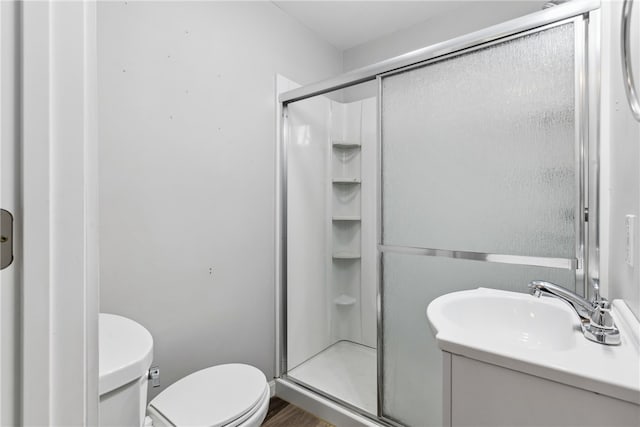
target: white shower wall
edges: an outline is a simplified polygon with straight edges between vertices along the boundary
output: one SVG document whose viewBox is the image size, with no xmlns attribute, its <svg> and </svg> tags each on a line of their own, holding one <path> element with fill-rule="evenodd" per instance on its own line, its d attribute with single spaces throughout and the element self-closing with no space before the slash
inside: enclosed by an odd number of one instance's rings
<svg viewBox="0 0 640 427">
<path fill-rule="evenodd" d="M 328 305 L 330 294 L 328 286 L 329 232 L 327 199 L 329 194 L 326 179 L 329 160 L 326 142 L 329 138 L 330 102 L 328 98 L 318 97 L 288 106 L 287 180 L 287 293 L 287 359 L 289 368 L 295 367 L 331 344 L 330 323 Z"/>
<path fill-rule="evenodd" d="M 355 142 L 361 144 L 359 149 L 345 151 L 333 149 L 332 177 L 356 177 L 361 179 L 360 189 L 333 188 L 333 192 L 350 191 L 358 191 L 357 214 L 360 218 L 360 222 L 333 222 L 332 227 L 333 249 L 344 246 L 344 241 L 348 242 L 349 249 L 360 254 L 360 260 L 332 262 L 331 269 L 332 273 L 331 302 L 343 295 L 354 297 L 356 301 L 353 307 L 331 303 L 332 342 L 348 340 L 376 348 L 377 342 L 376 294 L 377 290 L 377 244 L 376 240 L 377 186 L 377 129 L 376 98 L 368 98 L 360 101 L 345 103 L 332 101 L 331 140 L 337 141 Z M 345 162 L 336 161 L 335 157 L 346 156 L 355 157 L 347 162 L 347 170 L 343 170 Z M 339 201 L 334 197 L 331 201 L 334 215 L 339 212 Z"/>
<path fill-rule="evenodd" d="M 375 347 L 377 338 L 376 294 L 377 290 L 376 199 L 377 146 L 376 141 L 376 98 L 348 103 L 343 103 L 321 96 L 288 105 L 287 186 L 287 237 L 288 266 L 287 287 L 287 352 L 288 368 L 292 369 L 338 341 L 345 340 Z M 334 141 L 358 142 L 362 146 L 349 153 L 358 162 L 341 163 L 332 145 Z M 361 180 L 356 196 L 343 203 L 339 192 L 355 190 L 331 183 L 333 178 L 357 178 Z M 341 251 L 359 254 L 359 259 L 334 260 L 331 255 Z M 360 221 L 334 221 L 334 217 L 349 217 L 360 216 Z"/>
<path fill-rule="evenodd" d="M 378 152 L 377 133 L 378 129 L 377 98 L 369 98 L 361 101 L 362 118 L 361 137 L 362 143 L 361 154 L 362 158 L 361 171 L 363 177 L 361 206 L 362 212 L 361 228 L 362 262 L 361 278 L 362 282 L 361 293 L 362 307 L 361 312 L 362 332 L 361 343 L 370 347 L 377 347 L 377 297 L 378 275 L 378 254 L 377 250 L 378 238 L 377 234 L 378 226 Z"/>
</svg>

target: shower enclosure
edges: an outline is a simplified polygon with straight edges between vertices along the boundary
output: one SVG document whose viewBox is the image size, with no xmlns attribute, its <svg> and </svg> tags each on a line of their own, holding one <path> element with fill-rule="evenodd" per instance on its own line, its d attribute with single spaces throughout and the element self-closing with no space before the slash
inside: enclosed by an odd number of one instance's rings
<svg viewBox="0 0 640 427">
<path fill-rule="evenodd" d="M 424 313 L 429 302 L 442 294 L 481 286 L 524 292 L 530 280 L 549 280 L 584 295 L 598 276 L 598 84 L 599 3 L 572 2 L 374 65 L 328 81 L 286 92 L 281 96 L 282 124 L 280 152 L 279 371 L 278 384 L 293 384 L 385 425 L 442 426 L 442 360 Z"/>
</svg>

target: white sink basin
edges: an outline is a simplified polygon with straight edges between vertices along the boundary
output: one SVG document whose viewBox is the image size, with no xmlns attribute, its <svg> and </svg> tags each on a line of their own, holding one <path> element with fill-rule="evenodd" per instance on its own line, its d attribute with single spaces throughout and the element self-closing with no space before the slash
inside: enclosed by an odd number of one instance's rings
<svg viewBox="0 0 640 427">
<path fill-rule="evenodd" d="M 580 327 L 578 318 L 571 308 L 561 301 L 529 297 L 523 299 L 521 294 L 479 288 L 477 291 L 451 293 L 435 300 L 429 307 L 428 315 L 431 322 L 438 331 L 443 327 L 456 328 L 458 333 L 482 337 L 493 341 L 495 345 L 511 345 L 533 350 L 553 350 L 560 351 L 575 347 L 576 337 L 575 329 Z"/>
<path fill-rule="evenodd" d="M 558 299 L 549 297 L 537 298 L 527 294 L 483 288 L 473 290 L 450 293 L 434 300 L 427 309 L 427 315 L 439 347 L 445 351 L 596 392 L 620 399 L 640 404 L 640 327 L 637 320 L 622 301 L 614 301 L 612 314 L 621 334 L 622 343 L 618 346 L 607 346 L 589 341 L 583 336 L 578 316 L 569 305 Z"/>
</svg>

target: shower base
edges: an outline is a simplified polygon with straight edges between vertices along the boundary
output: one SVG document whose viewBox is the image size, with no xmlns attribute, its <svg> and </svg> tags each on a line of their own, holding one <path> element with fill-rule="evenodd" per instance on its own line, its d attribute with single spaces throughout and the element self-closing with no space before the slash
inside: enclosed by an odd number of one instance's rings
<svg viewBox="0 0 640 427">
<path fill-rule="evenodd" d="M 324 350 L 315 356 L 288 372 L 289 376 L 327 394 L 335 397 L 363 410 L 375 415 L 377 411 L 377 357 L 375 349 L 348 341 L 340 341 Z"/>
</svg>

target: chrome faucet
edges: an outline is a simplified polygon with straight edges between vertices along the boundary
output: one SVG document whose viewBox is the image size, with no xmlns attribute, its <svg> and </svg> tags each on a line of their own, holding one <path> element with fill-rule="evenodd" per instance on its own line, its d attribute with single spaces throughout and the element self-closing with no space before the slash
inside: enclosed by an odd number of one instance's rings
<svg viewBox="0 0 640 427">
<path fill-rule="evenodd" d="M 581 321 L 582 332 L 587 339 L 601 344 L 612 345 L 620 345 L 620 334 L 611 315 L 611 306 L 610 302 L 600 296 L 598 281 L 594 280 L 594 295 L 591 301 L 584 298 L 567 289 L 553 283 L 535 280 L 528 284 L 530 294 L 534 296 L 539 297 L 543 295 L 557 298 L 569 304 L 579 316 Z"/>
</svg>

